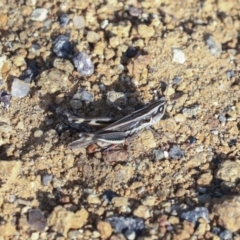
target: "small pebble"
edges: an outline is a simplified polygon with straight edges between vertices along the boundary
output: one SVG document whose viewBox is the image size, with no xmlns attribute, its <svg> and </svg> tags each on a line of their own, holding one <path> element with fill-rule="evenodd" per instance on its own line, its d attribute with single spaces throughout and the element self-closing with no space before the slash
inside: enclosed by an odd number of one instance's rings
<svg viewBox="0 0 240 240">
<path fill-rule="evenodd" d="M 77 94 L 79 94 L 79 98 L 81 101 L 92 102 L 93 102 L 94 98 L 93 94 L 92 94 L 89 92 L 83 89 L 80 89 Z"/>
<path fill-rule="evenodd" d="M 235 76 L 235 72 L 232 70 L 228 70 L 227 72 L 226 70 L 227 79 L 229 80 L 233 77 Z"/>
<path fill-rule="evenodd" d="M 73 19 L 73 24 L 76 29 L 83 29 L 85 26 L 85 21 L 83 17 L 81 16 L 74 16 Z"/>
<path fill-rule="evenodd" d="M 163 152 L 160 148 L 160 150 L 153 150 L 154 159 L 158 161 L 164 159 L 165 157 L 164 150 Z"/>
<path fill-rule="evenodd" d="M 107 201 L 110 202 L 111 202 L 113 198 L 118 196 L 119 195 L 111 190 L 105 190 L 102 195 L 102 198 Z"/>
<path fill-rule="evenodd" d="M 88 203 L 91 204 L 100 204 L 101 201 L 100 200 L 98 197 L 92 194 L 90 194 L 87 198 Z"/>
<path fill-rule="evenodd" d="M 147 196 L 142 200 L 142 204 L 145 206 L 150 206 L 151 207 L 155 205 L 156 201 L 156 197 L 152 196 Z"/>
<path fill-rule="evenodd" d="M 172 61 L 180 64 L 184 64 L 186 60 L 184 52 L 180 49 L 178 48 L 172 48 Z"/>
<path fill-rule="evenodd" d="M 99 234 L 101 233 L 97 231 L 93 231 L 92 234 L 92 238 L 95 238 L 93 239 L 98 238 L 99 238 L 101 234 Z"/>
<path fill-rule="evenodd" d="M 65 13 L 61 15 L 59 19 L 60 25 L 62 27 L 64 27 L 68 24 L 69 20 L 69 15 Z"/>
<path fill-rule="evenodd" d="M 83 238 L 83 234 L 78 230 L 70 230 L 68 233 L 68 237 L 71 239 L 79 239 Z"/>
<path fill-rule="evenodd" d="M 52 184 L 54 188 L 62 188 L 60 187 L 64 186 L 65 183 L 63 179 L 54 177 L 52 181 Z"/>
<path fill-rule="evenodd" d="M 229 240 L 233 239 L 233 237 L 232 239 L 233 235 L 231 231 L 227 230 L 226 230 L 222 232 L 221 232 L 219 236 L 221 240 Z"/>
<path fill-rule="evenodd" d="M 135 240 L 136 239 L 136 235 L 135 231 L 131 230 L 128 229 L 124 234 L 128 240 Z"/>
<path fill-rule="evenodd" d="M 179 85 L 181 81 L 181 78 L 177 76 L 175 76 L 172 81 L 172 85 L 173 84 Z"/>
<path fill-rule="evenodd" d="M 195 152 L 203 152 L 204 148 L 204 146 L 202 145 L 198 145 L 200 146 L 197 146 L 195 150 L 197 151 Z"/>
<path fill-rule="evenodd" d="M 39 69 L 37 65 L 37 62 L 34 60 L 29 60 L 27 63 L 27 67 L 19 78 L 19 79 L 24 81 L 25 82 L 30 83 L 39 73 Z"/>
<path fill-rule="evenodd" d="M 106 86 L 105 85 L 101 83 L 100 85 L 99 83 L 99 87 L 101 91 L 105 92 L 106 90 Z"/>
<path fill-rule="evenodd" d="M 70 101 L 70 104 L 72 108 L 77 110 L 78 109 L 82 108 L 82 101 L 89 102 L 93 102 L 94 98 L 92 94 L 87 91 L 83 89 L 81 89 L 76 92 L 78 93 L 75 93 Z"/>
<path fill-rule="evenodd" d="M 83 76 L 91 76 L 94 72 L 94 65 L 93 63 L 87 54 L 83 52 L 81 52 L 74 56 L 73 61 L 74 65 L 79 73 Z"/>
<path fill-rule="evenodd" d="M 170 96 L 174 94 L 175 93 L 175 89 L 173 87 L 169 86 L 166 88 L 166 91 L 164 93 L 165 96 Z"/>
<path fill-rule="evenodd" d="M 188 108 L 184 108 L 182 111 L 183 114 L 190 116 L 196 116 L 199 110 L 200 110 L 200 106 L 198 105 L 194 105 Z"/>
<path fill-rule="evenodd" d="M 123 197 L 114 197 L 112 200 L 112 202 L 115 208 L 116 207 L 125 207 L 129 205 L 128 200 L 127 198 Z"/>
<path fill-rule="evenodd" d="M 74 70 L 74 66 L 73 65 L 68 59 L 60 58 L 56 58 L 53 63 L 53 66 L 58 69 L 66 72 L 72 74 L 73 70 Z"/>
<path fill-rule="evenodd" d="M 183 158 L 185 155 L 184 151 L 179 148 L 179 147 L 175 145 L 170 149 L 169 154 L 169 156 L 174 159 L 176 159 Z"/>
<path fill-rule="evenodd" d="M 189 144 L 193 144 L 196 143 L 197 139 L 197 138 L 193 136 L 189 136 L 187 140 L 188 143 L 189 141 Z"/>
<path fill-rule="evenodd" d="M 39 49 L 41 48 L 40 45 L 36 44 L 32 44 L 30 50 L 32 53 L 36 55 L 39 54 Z"/>
<path fill-rule="evenodd" d="M 198 200 L 200 203 L 204 203 L 203 204 L 211 201 L 211 196 L 208 194 L 204 194 L 199 196 L 198 195 Z"/>
<path fill-rule="evenodd" d="M 126 52 L 126 57 L 131 58 L 135 57 L 136 56 L 138 52 L 138 48 L 134 47 L 129 47 Z"/>
<path fill-rule="evenodd" d="M 97 33 L 93 31 L 88 31 L 87 36 L 86 37 L 88 42 L 93 43 L 95 43 L 99 41 L 100 39 L 100 35 Z"/>
<path fill-rule="evenodd" d="M 134 231 L 139 234 L 145 229 L 145 225 L 143 219 L 137 217 L 135 218 L 131 217 L 117 216 L 114 216 L 106 218 L 106 221 L 110 223 L 111 225 L 117 232 L 122 233 L 126 232 L 127 230 Z"/>
<path fill-rule="evenodd" d="M 107 222 L 103 221 L 99 221 L 97 224 L 97 229 L 99 230 L 100 234 L 103 239 L 107 239 L 111 236 L 112 232 L 112 228 L 110 224 Z"/>
<path fill-rule="evenodd" d="M 46 28 L 47 30 L 51 29 L 52 25 L 52 21 L 53 20 L 49 19 L 45 21 L 43 25 L 45 29 Z"/>
<path fill-rule="evenodd" d="M 55 40 L 53 44 L 53 51 L 58 57 L 62 57 L 65 58 L 72 54 L 73 50 L 72 45 L 69 41 L 69 36 L 63 35 L 59 35 Z"/>
<path fill-rule="evenodd" d="M 101 29 L 105 29 L 108 25 L 109 21 L 106 19 L 104 20 L 100 23 L 100 25 Z"/>
<path fill-rule="evenodd" d="M 48 186 L 51 181 L 52 181 L 53 177 L 53 175 L 51 174 L 47 174 L 43 176 L 42 179 L 42 185 L 44 186 Z"/>
<path fill-rule="evenodd" d="M 209 212 L 207 208 L 203 207 L 196 207 L 195 209 L 190 211 L 186 211 L 181 214 L 181 218 L 185 219 L 186 220 L 195 224 L 198 220 L 199 218 L 203 218 L 208 221 L 209 221 Z"/>
<path fill-rule="evenodd" d="M 138 217 L 140 218 L 147 219 L 150 217 L 151 217 L 151 211 L 149 207 L 144 205 L 140 205 L 134 210 L 133 214 Z"/>
<path fill-rule="evenodd" d="M 219 117 L 218 118 L 221 123 L 225 123 L 227 120 L 225 116 L 223 115 L 219 115 Z"/>
<path fill-rule="evenodd" d="M 212 231 L 215 235 L 219 235 L 221 231 L 222 230 L 218 227 L 214 227 L 213 226 Z"/>
<path fill-rule="evenodd" d="M 34 137 L 37 138 L 41 137 L 43 135 L 43 131 L 41 130 L 36 130 L 34 133 Z"/>
<path fill-rule="evenodd" d="M 44 8 L 38 8 L 34 10 L 33 11 L 30 18 L 32 21 L 43 21 L 47 18 L 48 14 L 48 10 Z"/>
<path fill-rule="evenodd" d="M 36 230 L 41 232 L 44 231 L 45 228 L 47 224 L 47 221 L 44 216 L 42 211 L 38 209 L 30 209 L 28 215 L 28 222 L 31 227 Z"/>
<path fill-rule="evenodd" d="M 204 37 L 205 41 L 205 42 L 208 47 L 211 54 L 215 56 L 219 56 L 222 52 L 222 48 L 221 44 L 216 42 L 213 37 L 209 34 L 208 34 Z"/>
<path fill-rule="evenodd" d="M 231 147 L 236 146 L 237 140 L 236 139 L 232 139 L 228 142 L 228 146 Z"/>
<path fill-rule="evenodd" d="M 29 239 L 34 240 L 38 240 L 39 238 L 39 232 L 34 232 L 31 234 L 31 238 Z"/>
<path fill-rule="evenodd" d="M 180 114 L 176 114 L 174 117 L 174 118 L 176 122 L 181 122 L 179 123 L 184 122 L 186 121 L 186 116 L 184 114 L 178 113 Z"/>
<path fill-rule="evenodd" d="M 19 98 L 23 98 L 27 96 L 30 90 L 30 88 L 27 84 L 20 80 L 16 78 L 13 81 L 11 89 L 11 95 L 14 97 Z"/>
<path fill-rule="evenodd" d="M 2 68 L 7 59 L 8 58 L 4 55 L 0 55 L 0 69 L 2 72 Z M 1 76 L 1 75 L 0 74 L 0 76 Z"/>
<path fill-rule="evenodd" d="M 11 105 L 10 104 L 11 95 L 4 91 L 0 90 L 0 101 L 1 105 L 5 108 L 7 108 Z"/>
<path fill-rule="evenodd" d="M 9 202 L 10 202 L 12 203 L 16 201 L 16 195 L 12 195 L 12 193 L 9 197 Z"/>
<path fill-rule="evenodd" d="M 72 109 L 73 109 L 77 110 L 82 108 L 82 101 L 81 103 L 80 99 L 76 98 L 76 93 L 72 98 L 69 103 Z"/>
<path fill-rule="evenodd" d="M 110 106 L 120 107 L 125 106 L 127 102 L 127 98 L 125 94 L 122 92 L 109 91 L 108 93 L 107 91 L 107 104 Z"/>
<path fill-rule="evenodd" d="M 155 30 L 153 26 L 149 26 L 145 24 L 139 24 L 137 29 L 138 33 L 141 36 L 139 37 L 145 38 L 149 38 L 154 36 L 155 34 Z"/>
<path fill-rule="evenodd" d="M 129 10 L 129 14 L 134 17 L 137 17 L 141 15 L 142 14 L 142 10 L 139 8 L 134 7 L 130 7 Z"/>
</svg>

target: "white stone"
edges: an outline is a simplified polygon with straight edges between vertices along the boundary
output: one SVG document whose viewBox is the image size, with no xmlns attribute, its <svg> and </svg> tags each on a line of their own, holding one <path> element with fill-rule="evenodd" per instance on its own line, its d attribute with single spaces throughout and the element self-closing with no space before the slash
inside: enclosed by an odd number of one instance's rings
<svg viewBox="0 0 240 240">
<path fill-rule="evenodd" d="M 33 21 L 43 21 L 47 18 L 48 12 L 48 10 L 44 8 L 38 8 L 34 10 L 33 11 L 31 15 L 31 18 L 29 18 Z"/>
<path fill-rule="evenodd" d="M 0 56 L 0 70 L 1 70 L 3 65 L 6 60 L 7 59 L 5 55 L 1 55 L 3 56 Z"/>
<path fill-rule="evenodd" d="M 109 23 L 110 22 L 106 19 L 104 20 L 100 23 L 101 29 L 105 29 Z"/>
<path fill-rule="evenodd" d="M 211 35 L 205 37 L 205 42 L 206 44 L 209 48 L 209 50 L 212 55 L 219 56 L 222 52 L 222 47 L 221 43 L 217 42 Z"/>
<path fill-rule="evenodd" d="M 16 78 L 13 81 L 11 89 L 11 95 L 14 97 L 18 98 L 22 98 L 28 95 L 28 94 L 30 90 L 30 89 L 29 85 L 22 81 Z"/>
<path fill-rule="evenodd" d="M 128 229 L 125 233 L 124 235 L 126 236 L 128 240 L 132 240 L 136 239 L 136 234 L 134 230 L 130 230 Z"/>
<path fill-rule="evenodd" d="M 85 21 L 83 17 L 81 16 L 74 16 L 73 19 L 73 24 L 76 29 L 83 29 L 85 26 Z"/>
<path fill-rule="evenodd" d="M 184 52 L 180 49 L 178 48 L 172 48 L 172 61 L 180 64 L 183 64 L 186 60 Z"/>
</svg>

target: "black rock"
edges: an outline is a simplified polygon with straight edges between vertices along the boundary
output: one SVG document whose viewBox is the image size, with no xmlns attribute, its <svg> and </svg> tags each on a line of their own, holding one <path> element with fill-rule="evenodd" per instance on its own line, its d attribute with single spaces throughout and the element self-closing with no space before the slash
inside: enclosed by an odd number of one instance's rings
<svg viewBox="0 0 240 240">
<path fill-rule="evenodd" d="M 4 91 L 1 91 L 0 89 L 0 103 L 4 106 L 2 107 L 8 108 L 10 104 L 11 95 Z"/>
<path fill-rule="evenodd" d="M 27 67 L 19 78 L 20 80 L 24 80 L 23 81 L 28 83 L 32 81 L 39 73 L 40 72 L 38 66 L 37 67 L 37 62 L 34 60 L 30 60 L 28 61 L 27 62 Z"/>
<path fill-rule="evenodd" d="M 129 58 L 131 58 L 135 57 L 138 51 L 138 48 L 134 47 L 129 47 L 126 52 L 126 56 Z"/>
<path fill-rule="evenodd" d="M 60 25 L 62 27 L 64 27 L 68 24 L 69 20 L 69 15 L 65 13 L 61 15 L 59 19 Z"/>
<path fill-rule="evenodd" d="M 45 217 L 44 216 L 42 211 L 38 209 L 31 209 L 29 210 L 28 221 L 30 226 L 37 231 L 43 232 L 47 224 L 47 221 Z"/>
<path fill-rule="evenodd" d="M 137 236 L 141 236 L 144 229 L 145 229 L 145 225 L 143 219 L 139 218 L 128 217 L 120 216 L 113 216 L 105 219 L 106 221 L 110 223 L 112 227 L 116 232 L 123 233 L 123 234 L 127 231 L 133 231 L 135 232 Z"/>
<path fill-rule="evenodd" d="M 69 36 L 64 35 L 60 35 L 60 36 L 56 38 L 53 44 L 53 51 L 58 57 L 62 57 L 65 58 L 72 54 L 73 50 L 73 46 L 72 45 L 69 41 Z"/>
</svg>

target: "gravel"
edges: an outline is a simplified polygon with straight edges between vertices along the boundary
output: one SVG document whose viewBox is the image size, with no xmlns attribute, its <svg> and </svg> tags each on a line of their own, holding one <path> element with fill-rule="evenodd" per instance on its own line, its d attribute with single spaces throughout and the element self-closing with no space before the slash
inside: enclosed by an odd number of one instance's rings
<svg viewBox="0 0 240 240">
<path fill-rule="evenodd" d="M 141 235 L 141 234 L 145 227 L 143 219 L 137 218 L 128 217 L 118 216 L 114 216 L 106 218 L 106 221 L 110 223 L 111 225 L 117 232 L 122 233 L 129 231 L 134 231 L 137 235 Z"/>
<path fill-rule="evenodd" d="M 186 58 L 184 53 L 181 49 L 177 48 L 172 48 L 172 61 L 180 64 L 184 64 L 186 60 Z"/>
<path fill-rule="evenodd" d="M 30 90 L 30 89 L 29 85 L 20 80 L 16 78 L 13 81 L 11 89 L 11 95 L 14 97 L 19 98 L 23 98 L 27 96 Z"/>
<path fill-rule="evenodd" d="M 176 159 L 183 158 L 185 155 L 184 151 L 183 151 L 177 146 L 173 146 L 169 151 L 169 156 L 174 159 Z"/>
<path fill-rule="evenodd" d="M 48 10 L 45 8 L 38 8 L 34 10 L 33 11 L 31 15 L 31 20 L 34 21 L 42 21 L 46 20 L 46 19 L 48 15 Z"/>
<path fill-rule="evenodd" d="M 23 82 L 29 83 L 33 80 L 34 80 L 35 77 L 38 76 L 39 72 L 39 67 L 37 66 L 37 62 L 34 60 L 29 60 L 27 64 L 27 68 L 23 71 L 22 75 L 19 78 L 19 79 L 25 81 Z"/>
<path fill-rule="evenodd" d="M 220 43 L 216 42 L 212 36 L 208 34 L 205 35 L 205 40 L 206 44 L 208 47 L 211 54 L 215 56 L 219 56 L 222 52 L 222 47 Z"/>
<path fill-rule="evenodd" d="M 10 104 L 11 95 L 4 91 L 1 91 L 0 89 L 0 101 L 1 105 L 5 108 L 8 108 Z"/>
<path fill-rule="evenodd" d="M 72 55 L 72 50 L 73 52 L 72 45 L 69 41 L 69 36 L 63 35 L 59 35 L 55 40 L 53 44 L 53 51 L 58 57 L 62 57 L 65 58 L 71 55 Z"/>
<path fill-rule="evenodd" d="M 40 232 L 44 231 L 45 228 L 47 224 L 46 218 L 45 220 L 43 213 L 40 209 L 30 209 L 28 215 L 28 222 L 31 227 L 36 230 Z"/>
<path fill-rule="evenodd" d="M 208 221 L 209 221 L 209 212 L 207 208 L 203 207 L 197 207 L 193 210 L 184 212 L 181 214 L 181 218 L 182 218 L 195 224 L 198 220 L 199 218 L 203 218 Z"/>
<path fill-rule="evenodd" d="M 63 14 L 59 17 L 59 22 L 61 27 L 63 27 L 67 26 L 67 25 L 69 21 L 69 15 L 65 13 Z"/>
<path fill-rule="evenodd" d="M 87 54 L 83 52 L 80 52 L 73 57 L 73 61 L 74 65 L 79 73 L 83 76 L 87 77 L 92 75 L 94 72 L 94 65 L 93 63 Z"/>
<path fill-rule="evenodd" d="M 83 17 L 81 16 L 74 16 L 73 19 L 73 24 L 76 29 L 83 29 L 85 26 L 85 21 Z"/>
</svg>

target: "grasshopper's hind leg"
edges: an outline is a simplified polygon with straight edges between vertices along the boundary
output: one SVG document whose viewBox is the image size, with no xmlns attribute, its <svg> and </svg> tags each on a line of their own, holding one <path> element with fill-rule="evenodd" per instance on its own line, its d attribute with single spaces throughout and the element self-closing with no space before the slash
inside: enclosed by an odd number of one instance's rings
<svg viewBox="0 0 240 240">
<path fill-rule="evenodd" d="M 83 133 L 85 134 L 79 134 L 80 139 L 77 140 L 73 142 L 68 145 L 69 148 L 74 149 L 78 148 L 85 147 L 93 143 L 95 143 L 94 134 L 87 134 Z"/>
</svg>

